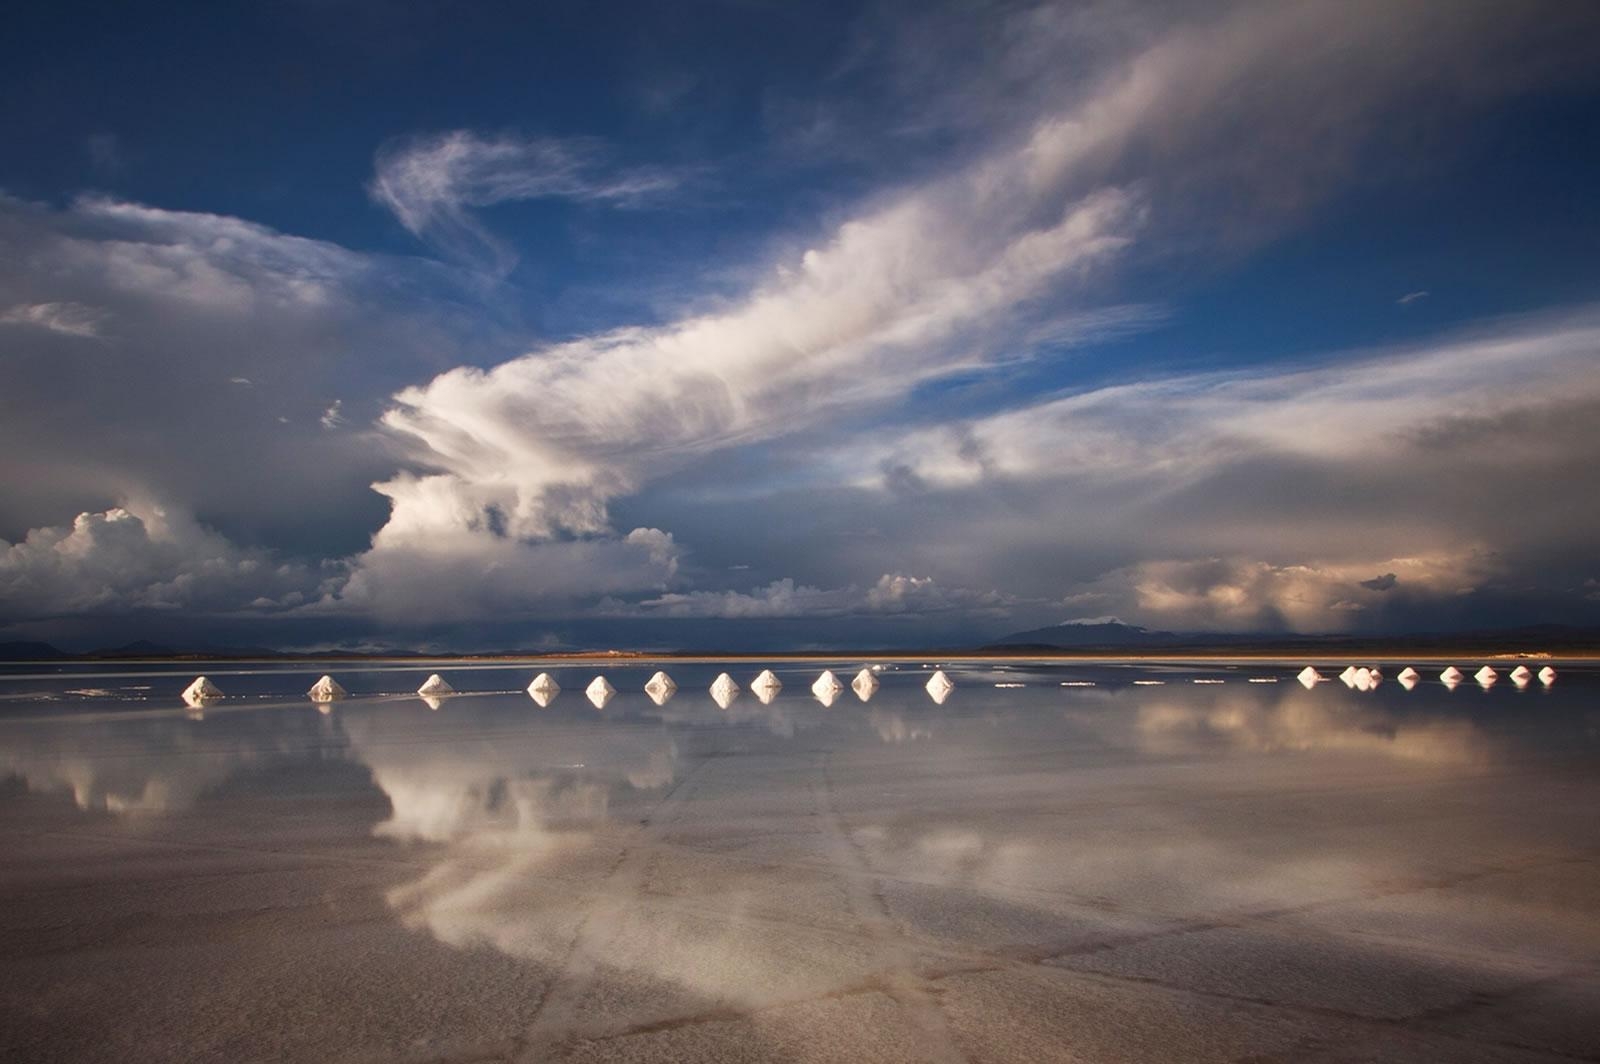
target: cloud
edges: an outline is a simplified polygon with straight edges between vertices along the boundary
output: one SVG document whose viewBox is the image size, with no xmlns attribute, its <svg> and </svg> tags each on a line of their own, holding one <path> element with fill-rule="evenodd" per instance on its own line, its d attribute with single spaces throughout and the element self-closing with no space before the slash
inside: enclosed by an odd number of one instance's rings
<svg viewBox="0 0 1600 1064">
<path fill-rule="evenodd" d="M 1373 591 L 1389 591 L 1398 585 L 1397 573 L 1389 572 L 1369 580 L 1360 581 L 1360 586 Z"/>
<path fill-rule="evenodd" d="M 92 308 L 117 327 L 94 344 L 62 343 L 35 320 L 9 322 L 0 377 L 0 525 L 13 537 L 134 498 L 178 500 L 238 554 L 335 559 L 300 614 L 410 623 L 619 611 L 642 617 L 916 616 L 1037 610 L 1047 601 L 1140 619 L 1205 624 L 1363 625 L 1430 596 L 1570 564 L 1595 521 L 1592 359 L 1596 326 L 1582 315 L 1508 325 L 1410 350 L 1344 353 L 1289 369 L 1135 377 L 1107 360 L 1092 368 L 1112 385 L 1019 400 L 1004 382 L 1163 320 L 1167 306 L 1134 290 L 1164 263 L 1207 268 L 1276 234 L 1345 179 L 1374 177 L 1410 127 L 1563 75 L 1574 17 L 1565 6 L 1357 2 L 1138 12 L 1039 4 L 995 16 L 1003 48 L 972 50 L 960 33 L 933 42 L 924 71 L 897 74 L 909 100 L 936 75 L 949 83 L 919 101 L 954 145 L 904 165 L 899 183 L 825 212 L 730 296 L 686 298 L 652 324 L 530 344 L 500 324 L 479 277 L 435 263 L 371 256 L 231 218 L 86 196 L 59 210 L 0 197 L 0 306 Z M 622 165 L 598 142 L 456 133 L 396 141 L 379 152 L 371 192 L 409 230 L 453 258 L 503 275 L 516 253 L 480 223 L 479 210 L 528 198 L 631 207 L 672 191 L 682 173 Z M 782 582 L 736 591 L 698 585 L 732 558 Z M 980 66 L 941 66 L 960 45 Z M 1386 592 L 1362 584 L 1390 571 L 1400 583 Z"/>
<path fill-rule="evenodd" d="M 907 614 L 921 617 L 934 613 L 957 610 L 971 613 L 1004 612 L 1017 602 L 1014 598 L 994 592 L 977 592 L 969 589 L 940 587 L 932 578 L 886 573 L 866 589 L 854 586 L 827 589 L 798 584 L 788 577 L 749 591 L 709 591 L 671 592 L 631 604 L 613 600 L 601 604 L 601 610 L 608 615 L 683 618 L 754 619 L 817 617 L 859 617 Z"/>
<path fill-rule="evenodd" d="M 1119 266 L 1188 249 L 1229 246 L 1242 232 L 1268 233 L 1332 187 L 1397 93 L 1490 95 L 1516 85 L 1527 64 L 1499 70 L 1491 84 L 1474 80 L 1475 60 L 1530 23 L 1476 8 L 1462 20 L 1439 19 L 1422 5 L 1314 3 L 1233 10 L 1214 20 L 1124 36 L 1122 53 L 1055 94 L 956 168 L 869 200 L 801 253 L 782 257 L 744 296 L 659 326 L 614 330 L 540 348 L 489 369 L 462 367 L 398 393 L 382 424 L 406 450 L 407 475 L 377 488 L 392 499 L 395 526 L 434 528 L 444 542 L 465 529 L 501 528 L 507 538 L 531 543 L 613 539 L 611 504 L 728 452 L 745 452 L 874 416 L 904 421 L 940 415 L 918 403 L 920 386 L 1038 356 L 1030 337 L 1049 336 L 1051 321 L 1090 320 L 1128 302 L 1105 298 Z M 1353 430 L 1346 404 L 1358 403 L 1381 422 L 1416 416 L 1402 409 L 1439 379 L 1394 379 L 1388 392 L 1379 378 L 1326 380 L 1323 404 L 1271 404 L 1260 388 L 1313 382 L 1169 381 L 1062 401 L 967 425 L 933 428 L 895 448 L 867 445 L 875 470 L 897 470 L 907 492 L 1064 470 L 1090 477 L 1167 482 L 1253 448 L 1332 458 L 1362 448 L 1370 432 Z M 437 232 L 471 256 L 504 263 L 467 208 L 519 197 L 625 198 L 637 182 L 585 176 L 588 163 L 560 143 L 448 135 L 387 151 L 374 190 L 415 233 Z M 786 609 L 837 581 L 660 603 L 683 612 Z M 1368 64 L 1350 92 L 1327 91 L 1349 82 L 1351 54 Z M 1462 398 L 1483 379 L 1439 389 Z M 1176 439 L 1191 424 L 1200 433 L 1192 446 Z M 1459 62 L 1439 59 L 1444 48 L 1459 49 Z M 377 538 L 362 567 L 385 549 Z M 1230 406 L 1245 416 L 1224 424 Z"/>
<path fill-rule="evenodd" d="M 94 339 L 100 337 L 100 324 L 105 316 L 93 308 L 70 302 L 47 302 L 43 303 L 18 305 L 0 313 L 0 325 L 17 325 L 30 326 L 69 336 Z"/>
<path fill-rule="evenodd" d="M 1430 293 L 1425 290 L 1411 291 L 1396 300 L 1397 305 L 1406 306 L 1429 297 Z"/>
<path fill-rule="evenodd" d="M 455 259 L 498 276 L 509 274 L 519 258 L 511 246 L 495 237 L 475 219 L 473 209 L 510 201 L 557 199 L 624 207 L 641 205 L 681 185 L 683 175 L 660 167 L 619 168 L 609 163 L 607 151 L 598 140 L 579 138 L 534 138 L 505 135 L 488 137 L 462 130 L 392 142 L 379 151 L 370 192 L 410 232 Z"/>
<path fill-rule="evenodd" d="M 324 411 L 319 420 L 324 429 L 332 430 L 342 425 L 345 421 L 341 413 L 342 401 L 336 398 Z"/>
<path fill-rule="evenodd" d="M 1359 613 L 1379 604 L 1380 595 L 1390 588 L 1375 588 L 1356 577 L 1361 567 L 1339 562 L 1308 562 L 1286 565 L 1236 558 L 1148 560 L 1096 580 L 1095 590 L 1141 619 L 1179 630 L 1280 631 L 1314 632 L 1343 629 L 1350 622 L 1338 615 Z M 1464 594 L 1495 572 L 1494 559 L 1467 551 L 1461 554 L 1395 559 L 1392 563 L 1406 574 L 1404 594 L 1425 599 Z"/>
<path fill-rule="evenodd" d="M 0 195 L 0 302 L 5 352 L 0 372 L 0 534 L 15 539 L 31 528 L 64 524 L 81 511 L 102 511 L 129 498 L 156 498 L 199 515 L 225 536 L 321 557 L 358 550 L 383 519 L 382 501 L 367 490 L 372 480 L 393 470 L 393 459 L 367 434 L 304 432 L 327 409 L 329 395 L 343 395 L 342 417 L 370 423 L 385 396 L 406 382 L 469 358 L 480 339 L 495 335 L 493 306 L 462 311 L 463 277 L 435 264 L 365 255 L 232 218 L 167 210 L 102 198 L 81 198 L 61 210 Z"/>
<path fill-rule="evenodd" d="M 318 574 L 302 565 L 276 562 L 268 552 L 241 549 L 179 511 L 148 504 L 79 514 L 70 526 L 33 529 L 16 544 L 0 540 L 0 600 L 5 602 L 8 619 L 15 620 L 76 613 L 125 613 L 145 610 L 226 612 L 254 599 L 271 606 L 294 606 L 317 591 Z"/>
</svg>

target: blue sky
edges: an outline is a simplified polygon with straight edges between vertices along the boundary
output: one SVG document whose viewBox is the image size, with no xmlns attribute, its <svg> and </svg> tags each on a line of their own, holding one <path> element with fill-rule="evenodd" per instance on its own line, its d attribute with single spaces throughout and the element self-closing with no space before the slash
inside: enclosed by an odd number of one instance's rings
<svg viewBox="0 0 1600 1064">
<path fill-rule="evenodd" d="M 0 44 L 0 590 L 0 638 L 48 638 L 75 647 L 147 637 L 287 646 L 781 646 L 957 644 L 1056 621 L 1107 617 L 1176 630 L 1388 632 L 1599 620 L 1600 444 L 1600 205 L 1600 15 L 1570 3 L 1168 3 L 476 5 L 310 1 L 265 7 L 25 5 Z"/>
</svg>

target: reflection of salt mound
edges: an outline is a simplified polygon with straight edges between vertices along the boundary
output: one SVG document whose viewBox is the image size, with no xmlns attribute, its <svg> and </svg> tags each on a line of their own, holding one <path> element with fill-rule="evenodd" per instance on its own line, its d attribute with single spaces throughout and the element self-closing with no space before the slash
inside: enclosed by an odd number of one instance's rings
<svg viewBox="0 0 1600 1064">
<path fill-rule="evenodd" d="M 716 678 L 710 688 L 710 693 L 715 703 L 722 709 L 727 709 L 738 697 L 740 689 L 736 683 L 725 671 Z"/>
<path fill-rule="evenodd" d="M 438 674 L 431 674 L 416 692 L 423 696 L 439 697 L 454 694 L 454 689 Z"/>
<path fill-rule="evenodd" d="M 324 675 L 308 690 L 308 696 L 314 703 L 328 703 L 348 697 L 347 691 L 329 675 Z"/>
<path fill-rule="evenodd" d="M 205 676 L 199 676 L 189 684 L 182 693 L 183 700 L 192 707 L 200 707 L 223 697 L 223 692 Z"/>
<path fill-rule="evenodd" d="M 870 668 L 862 668 L 854 678 L 851 685 L 853 691 L 863 703 L 869 701 L 879 688 L 879 681 L 875 673 Z"/>
<path fill-rule="evenodd" d="M 1553 667 L 1547 665 L 1542 668 L 1537 675 L 1542 684 L 1547 686 L 1553 683 L 1556 678 L 1557 674 Z"/>
<path fill-rule="evenodd" d="M 1464 677 L 1458 668 L 1452 665 L 1443 670 L 1439 675 L 1439 680 L 1447 686 L 1453 686 L 1459 683 Z"/>
<path fill-rule="evenodd" d="M 1484 665 L 1475 673 L 1474 677 L 1479 684 L 1486 688 L 1494 684 L 1498 678 L 1497 672 L 1490 666 Z"/>
<path fill-rule="evenodd" d="M 548 707 L 561 691 L 559 685 L 547 672 L 541 672 L 530 684 L 527 689 L 527 693 L 541 708 Z"/>
<path fill-rule="evenodd" d="M 644 690 L 647 695 L 655 705 L 662 706 L 673 697 L 677 689 L 675 682 L 663 671 L 657 671 L 645 685 Z"/>
<path fill-rule="evenodd" d="M 437 711 L 444 705 L 444 697 L 433 695 L 422 695 L 420 697 L 422 702 L 432 710 Z"/>
<path fill-rule="evenodd" d="M 1312 688 L 1317 683 L 1323 679 L 1322 675 L 1312 666 L 1307 665 L 1297 676 L 1298 681 L 1308 689 Z"/>
<path fill-rule="evenodd" d="M 827 707 L 831 707 L 844 689 L 844 685 L 831 670 L 825 670 L 812 685 L 812 691 L 817 700 Z"/>
<path fill-rule="evenodd" d="M 941 669 L 936 669 L 926 684 L 926 689 L 930 696 L 936 704 L 943 704 L 954 689 L 955 685 Z"/>
<path fill-rule="evenodd" d="M 616 690 L 605 677 L 597 675 L 587 687 L 585 693 L 591 703 L 598 709 L 603 709 L 616 694 Z"/>
</svg>

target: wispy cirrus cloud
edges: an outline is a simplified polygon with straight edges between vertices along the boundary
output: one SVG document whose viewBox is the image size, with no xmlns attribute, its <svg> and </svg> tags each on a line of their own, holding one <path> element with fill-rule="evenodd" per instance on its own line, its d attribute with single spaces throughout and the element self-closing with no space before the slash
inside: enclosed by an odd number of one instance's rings
<svg viewBox="0 0 1600 1064">
<path fill-rule="evenodd" d="M 685 174 L 663 167 L 626 167 L 615 164 L 603 142 L 590 138 L 521 137 L 508 134 L 486 136 L 463 129 L 440 134 L 408 138 L 390 143 L 379 151 L 370 192 L 407 230 L 455 260 L 501 277 L 510 272 L 519 258 L 512 245 L 494 236 L 477 218 L 474 210 L 505 202 L 550 199 L 623 207 L 639 206 L 682 185 Z"/>
</svg>

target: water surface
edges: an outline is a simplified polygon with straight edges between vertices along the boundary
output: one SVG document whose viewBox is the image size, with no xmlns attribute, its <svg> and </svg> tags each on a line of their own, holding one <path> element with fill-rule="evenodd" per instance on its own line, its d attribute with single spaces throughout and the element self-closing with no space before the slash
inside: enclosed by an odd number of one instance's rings
<svg viewBox="0 0 1600 1064">
<path fill-rule="evenodd" d="M 564 692 L 542 709 L 523 690 L 539 666 L 330 666 L 353 697 L 322 711 L 303 696 L 324 667 L 208 665 L 227 698 L 196 713 L 177 699 L 194 672 L 177 665 L 0 668 L 0 1060 L 195 1060 L 1550 1061 L 1600 1057 L 1600 675 L 1566 664 L 1554 686 L 1383 684 L 1371 692 L 1293 682 L 1300 665 L 945 665 L 957 690 L 936 705 L 916 664 L 885 669 L 877 695 L 820 705 L 808 688 L 822 665 L 774 665 L 786 687 L 766 705 L 747 689 L 760 664 L 668 665 L 681 690 L 659 707 L 642 692 L 650 667 L 550 669 Z M 433 708 L 408 692 L 437 669 L 461 692 Z M 705 690 L 725 666 L 747 690 L 724 709 Z M 601 711 L 582 692 L 598 670 L 619 690 Z"/>
</svg>

